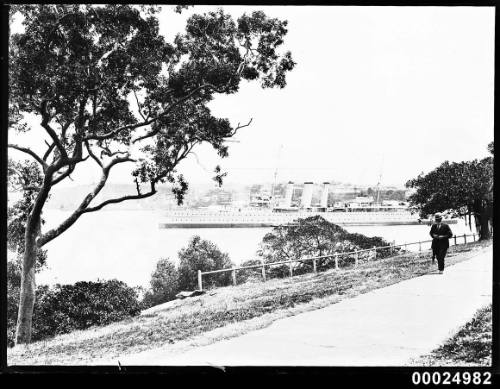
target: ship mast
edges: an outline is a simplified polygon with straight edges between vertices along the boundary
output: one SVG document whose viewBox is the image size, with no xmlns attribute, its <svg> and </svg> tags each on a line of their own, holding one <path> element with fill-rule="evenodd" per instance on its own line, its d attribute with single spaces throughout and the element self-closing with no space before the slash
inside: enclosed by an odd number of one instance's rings
<svg viewBox="0 0 500 389">
<path fill-rule="evenodd" d="M 380 168 L 379 179 L 378 179 L 376 197 L 376 204 L 379 205 L 380 205 L 380 186 L 382 178 L 382 177 L 383 157 L 384 156 L 382 156 Z"/>
<path fill-rule="evenodd" d="M 271 192 L 271 196 L 272 208 L 277 207 L 278 204 L 277 204 L 275 196 L 275 191 L 277 180 L 278 168 L 280 159 L 281 151 L 283 147 L 283 144 L 280 144 L 280 146 L 278 150 L 276 168 L 274 174 L 274 180 L 272 186 Z"/>
<path fill-rule="evenodd" d="M 379 174 L 379 179 L 377 184 L 376 197 L 376 204 L 379 205 L 380 203 L 380 188 L 379 190 L 381 178 L 381 174 Z"/>
</svg>

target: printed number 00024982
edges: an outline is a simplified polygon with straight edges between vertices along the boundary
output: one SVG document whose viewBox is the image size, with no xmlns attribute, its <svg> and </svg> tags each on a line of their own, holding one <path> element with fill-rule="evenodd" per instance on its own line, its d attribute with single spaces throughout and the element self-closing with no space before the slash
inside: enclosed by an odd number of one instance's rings
<svg viewBox="0 0 500 389">
<path fill-rule="evenodd" d="M 466 371 L 462 372 L 457 372 L 453 374 L 445 371 L 446 372 L 414 372 L 412 375 L 412 383 L 415 385 L 427 385 L 431 384 L 436 385 L 454 385 L 452 384 L 461 385 L 491 385 L 491 372 L 470 372 Z"/>
</svg>

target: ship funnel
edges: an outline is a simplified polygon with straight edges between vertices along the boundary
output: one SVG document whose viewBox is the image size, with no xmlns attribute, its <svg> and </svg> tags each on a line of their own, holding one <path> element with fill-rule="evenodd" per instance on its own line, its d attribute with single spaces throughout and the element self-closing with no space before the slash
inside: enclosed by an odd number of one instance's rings
<svg viewBox="0 0 500 389">
<path fill-rule="evenodd" d="M 302 208 L 310 208 L 311 206 L 313 190 L 313 183 L 311 182 L 305 182 L 304 184 L 304 188 L 302 193 L 301 204 Z"/>
<path fill-rule="evenodd" d="M 290 208 L 292 204 L 292 201 L 294 189 L 294 183 L 290 181 L 291 182 L 288 182 L 286 189 L 284 202 L 283 206 L 286 208 Z"/>
<path fill-rule="evenodd" d="M 320 205 L 323 208 L 327 208 L 328 204 L 328 200 L 329 188 L 330 183 L 328 182 L 324 182 L 323 184 L 323 188 Z"/>
</svg>

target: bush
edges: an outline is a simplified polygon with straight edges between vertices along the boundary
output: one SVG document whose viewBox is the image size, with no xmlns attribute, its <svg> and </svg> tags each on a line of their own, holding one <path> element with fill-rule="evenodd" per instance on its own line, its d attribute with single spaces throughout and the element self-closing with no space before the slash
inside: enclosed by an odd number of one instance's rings
<svg viewBox="0 0 500 389">
<path fill-rule="evenodd" d="M 189 242 L 187 247 L 179 251 L 179 266 L 178 270 L 179 274 L 179 288 L 182 290 L 192 290 L 197 289 L 197 270 L 210 271 L 234 267 L 232 262 L 231 262 L 227 253 L 222 253 L 215 244 L 207 240 L 203 240 L 198 236 L 193 236 Z M 231 276 L 230 272 L 224 272 L 205 277 L 203 278 L 204 288 L 229 285 L 231 282 Z"/>
<path fill-rule="evenodd" d="M 157 263 L 155 271 L 152 274 L 150 283 L 151 287 L 145 294 L 142 301 L 144 309 L 153 306 L 175 299 L 175 295 L 179 292 L 179 274 L 174 263 L 167 258 L 163 258 Z"/>
<path fill-rule="evenodd" d="M 41 340 L 55 335 L 88 328 L 97 325 L 104 325 L 139 314 L 140 306 L 135 289 L 118 280 L 110 280 L 108 281 L 86 282 L 78 282 L 72 285 L 41 286 L 37 288 L 35 305 L 33 317 L 32 341 Z M 15 325 L 17 314 L 18 296 L 12 294 L 9 298 L 9 328 L 8 333 L 10 346 L 14 345 Z"/>
<path fill-rule="evenodd" d="M 374 247 L 388 246 L 390 243 L 379 237 L 369 237 L 356 233 L 351 233 L 339 226 L 329 222 L 320 216 L 298 219 L 295 226 L 277 226 L 269 233 L 264 236 L 259 252 L 259 254 L 267 264 L 289 260 L 299 260 L 303 258 L 330 255 L 336 253 L 346 253 L 358 250 L 370 249 Z M 293 273 L 298 275 L 312 271 L 313 265 L 311 261 L 293 262 Z M 269 267 L 269 277 L 285 277 L 289 275 L 289 264 Z M 335 267 L 335 261 L 333 257 L 317 260 L 317 270 L 322 271 Z M 347 255 L 339 255 L 338 261 L 339 267 L 350 267 L 354 262 L 354 257 Z M 377 259 L 383 258 L 390 255 L 390 249 L 377 250 Z M 371 253 L 360 253 L 360 261 Z"/>
<path fill-rule="evenodd" d="M 239 270 L 236 275 L 238 284 L 239 283 L 247 282 L 257 280 L 262 280 L 261 266 L 256 268 Z M 241 263 L 240 267 L 260 265 L 262 261 L 253 259 L 252 260 L 248 260 Z"/>
<path fill-rule="evenodd" d="M 20 265 L 18 261 L 8 261 L 7 264 L 7 342 L 9 347 L 14 346 L 16 326 L 19 296 L 20 292 Z"/>
<path fill-rule="evenodd" d="M 358 250 L 369 249 L 376 247 L 381 247 L 388 246 L 391 244 L 383 239 L 383 238 L 375 236 L 373 237 L 368 237 L 362 234 L 356 233 L 345 233 L 345 239 L 352 243 Z M 377 258 L 384 258 L 391 255 L 391 248 L 387 248 L 383 249 L 377 249 Z"/>
</svg>

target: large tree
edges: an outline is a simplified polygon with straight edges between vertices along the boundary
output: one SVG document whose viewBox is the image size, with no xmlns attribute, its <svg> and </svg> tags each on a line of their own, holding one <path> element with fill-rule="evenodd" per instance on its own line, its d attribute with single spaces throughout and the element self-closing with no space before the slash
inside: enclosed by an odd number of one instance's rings
<svg viewBox="0 0 500 389">
<path fill-rule="evenodd" d="M 493 141 L 488 145 L 488 149 L 492 155 L 484 159 L 451 163 L 447 160 L 428 174 L 421 174 L 416 178 L 408 181 L 406 186 L 417 190 L 409 196 L 410 204 L 420 211 L 422 217 L 438 212 L 450 210 L 461 216 L 474 215 L 480 239 L 489 239 L 491 235 L 490 229 L 493 215 Z"/>
<path fill-rule="evenodd" d="M 287 22 L 268 17 L 262 12 L 246 14 L 235 20 L 221 9 L 201 15 L 194 14 L 188 18 L 185 30 L 170 43 L 159 33 L 158 9 L 154 7 L 121 5 L 30 5 L 16 7 L 11 10 L 22 15 L 24 31 L 10 36 L 9 75 L 10 101 L 9 132 L 44 132 L 46 139 L 38 148 L 11 143 L 7 146 L 31 157 L 43 171 L 41 183 L 26 183 L 24 189 L 35 190 L 36 196 L 26 222 L 19 311 L 16 339 L 18 344 L 30 342 L 32 317 L 35 295 L 35 260 L 37 251 L 72 226 L 82 214 L 98 211 L 107 205 L 154 195 L 160 183 L 170 182 L 180 202 L 188 184 L 176 170 L 177 165 L 200 143 L 210 143 L 222 158 L 228 155 L 226 141 L 240 126 L 232 126 L 228 119 L 213 117 L 207 104 L 218 94 L 234 94 L 243 80 L 260 81 L 263 88 L 284 87 L 286 74 L 295 65 L 289 52 L 279 54 L 279 49 L 287 32 Z M 101 172 L 101 177 L 94 189 L 83 198 L 77 208 L 57 227 L 44 232 L 40 227 L 41 215 L 49 195 L 55 186 L 69 178 L 78 165 L 93 162 Z M 95 199 L 106 184 L 112 168 L 123 163 L 135 163 L 132 177 L 137 193 L 96 203 Z M 37 118 L 40 126 L 30 126 L 28 116 Z"/>
</svg>

